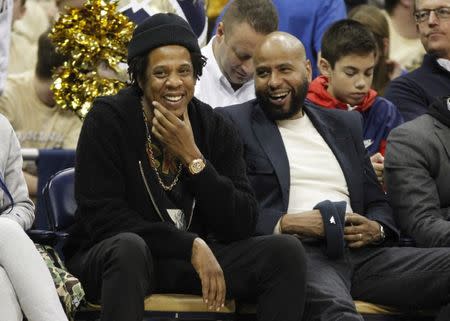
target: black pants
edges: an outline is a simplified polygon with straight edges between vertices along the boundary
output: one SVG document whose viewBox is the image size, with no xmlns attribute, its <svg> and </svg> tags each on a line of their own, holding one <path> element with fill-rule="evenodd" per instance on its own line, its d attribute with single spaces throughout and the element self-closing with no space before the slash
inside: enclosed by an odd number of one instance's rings
<svg viewBox="0 0 450 321">
<path fill-rule="evenodd" d="M 450 248 L 433 248 L 429 249 L 421 248 L 367 248 L 356 250 L 347 249 L 344 257 L 339 260 L 328 260 L 318 246 L 303 244 L 307 254 L 307 293 L 304 320 L 313 321 L 319 320 L 328 321 L 335 321 L 340 320 L 351 321 L 355 320 L 362 321 L 363 319 L 356 311 L 353 299 L 366 301 L 377 304 L 388 305 L 414 310 L 432 308 L 437 308 L 449 302 L 450 284 Z"/>
<path fill-rule="evenodd" d="M 184 293 L 201 294 L 201 284 L 197 274 L 189 262 L 178 260 L 163 260 L 154 258 L 144 240 L 136 234 L 122 233 L 97 244 L 86 252 L 76 254 L 67 264 L 70 271 L 79 277 L 85 289 L 88 301 L 102 303 L 101 321 L 142 321 L 145 296 L 154 293 Z M 257 301 L 257 320 L 272 321 L 300 321 L 303 313 L 306 287 L 306 262 L 304 250 L 299 240 L 292 236 L 281 235 L 257 237 L 225 245 L 221 244 L 209 244 L 223 270 L 227 289 L 227 298 Z"/>
</svg>

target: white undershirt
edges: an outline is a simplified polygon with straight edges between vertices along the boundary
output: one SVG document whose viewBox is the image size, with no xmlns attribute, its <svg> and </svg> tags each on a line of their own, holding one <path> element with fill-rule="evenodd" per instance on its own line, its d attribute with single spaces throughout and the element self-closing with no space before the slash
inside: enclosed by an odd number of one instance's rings
<svg viewBox="0 0 450 321">
<path fill-rule="evenodd" d="M 208 44 L 208 45 L 202 48 L 202 54 L 208 59 L 206 65 L 203 69 L 203 73 L 201 77 L 197 82 L 195 88 L 195 97 L 208 104 L 212 107 L 222 107 L 246 102 L 255 98 L 254 80 L 250 80 L 242 85 L 239 89 L 234 90 L 230 83 L 223 74 L 213 53 L 212 45 L 215 38 L 213 37 Z"/>
<path fill-rule="evenodd" d="M 345 178 L 341 168 L 335 156 L 323 138 L 316 129 L 306 114 L 299 119 L 278 121 L 278 126 L 286 151 L 289 163 L 290 171 L 290 188 L 288 209 L 287 214 L 298 213 L 312 210 L 315 205 L 324 200 L 337 201 L 347 201 L 347 212 L 351 212 L 349 193 Z M 274 231 L 275 233 L 279 232 L 278 223 Z"/>
<path fill-rule="evenodd" d="M 445 69 L 450 72 L 450 60 L 442 58 L 438 58 L 440 59 L 437 59 L 438 64 Z"/>
</svg>

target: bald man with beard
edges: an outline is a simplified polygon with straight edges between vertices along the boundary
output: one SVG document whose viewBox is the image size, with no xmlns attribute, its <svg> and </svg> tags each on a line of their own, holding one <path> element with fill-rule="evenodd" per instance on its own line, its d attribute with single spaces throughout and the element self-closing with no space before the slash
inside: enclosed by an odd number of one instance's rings
<svg viewBox="0 0 450 321">
<path fill-rule="evenodd" d="M 304 320 L 364 320 L 356 311 L 353 299 L 408 309 L 438 308 L 448 303 L 450 272 L 450 250 L 443 248 L 436 249 L 402 248 L 393 246 L 398 238 L 398 231 L 384 193 L 379 184 L 363 144 L 362 119 L 358 113 L 349 113 L 345 111 L 320 108 L 304 101 L 311 78 L 311 64 L 306 58 L 304 47 L 298 39 L 287 33 L 275 32 L 268 35 L 254 53 L 256 99 L 243 104 L 215 109 L 236 126 L 244 145 L 244 155 L 247 166 L 247 174 L 254 189 L 259 203 L 260 212 L 257 228 L 257 234 L 294 234 L 302 241 L 307 253 L 307 293 Z"/>
</svg>

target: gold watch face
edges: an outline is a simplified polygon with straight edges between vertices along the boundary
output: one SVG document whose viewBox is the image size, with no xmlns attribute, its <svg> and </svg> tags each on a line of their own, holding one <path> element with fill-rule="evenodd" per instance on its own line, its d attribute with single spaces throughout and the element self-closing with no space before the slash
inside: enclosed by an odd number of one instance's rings
<svg viewBox="0 0 450 321">
<path fill-rule="evenodd" d="M 201 159 L 194 159 L 189 165 L 189 170 L 191 174 L 197 174 L 201 172 L 205 166 L 205 162 Z"/>
</svg>

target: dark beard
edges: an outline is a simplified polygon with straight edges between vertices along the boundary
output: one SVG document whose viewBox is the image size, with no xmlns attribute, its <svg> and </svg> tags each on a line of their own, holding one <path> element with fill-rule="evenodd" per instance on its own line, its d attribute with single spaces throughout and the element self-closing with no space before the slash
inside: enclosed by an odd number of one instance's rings
<svg viewBox="0 0 450 321">
<path fill-rule="evenodd" d="M 290 105 L 287 111 L 280 110 L 278 106 L 272 104 L 267 94 L 262 92 L 256 92 L 256 96 L 258 100 L 260 106 L 268 118 L 274 121 L 278 120 L 282 120 L 289 119 L 300 112 L 302 108 L 308 91 L 309 83 L 305 76 L 303 83 L 296 88 L 295 92 L 291 92 L 292 97 Z"/>
</svg>

